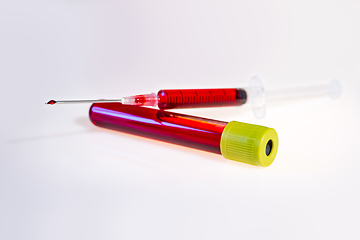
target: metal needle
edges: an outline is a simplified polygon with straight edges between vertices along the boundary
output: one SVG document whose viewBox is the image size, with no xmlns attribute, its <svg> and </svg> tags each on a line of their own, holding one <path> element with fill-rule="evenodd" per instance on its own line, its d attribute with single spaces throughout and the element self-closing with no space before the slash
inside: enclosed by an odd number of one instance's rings
<svg viewBox="0 0 360 240">
<path fill-rule="evenodd" d="M 45 103 L 46 104 L 50 105 L 59 104 L 64 104 L 81 103 L 95 103 L 112 102 L 123 102 L 123 99 L 98 99 L 96 100 L 58 100 L 60 101 L 55 100 L 51 100 Z"/>
</svg>

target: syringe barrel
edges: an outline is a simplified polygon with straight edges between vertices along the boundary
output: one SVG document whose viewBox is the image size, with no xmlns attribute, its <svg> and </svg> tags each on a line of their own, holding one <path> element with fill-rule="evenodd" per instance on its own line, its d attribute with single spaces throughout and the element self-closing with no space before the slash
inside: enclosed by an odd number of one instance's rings
<svg viewBox="0 0 360 240">
<path fill-rule="evenodd" d="M 245 90 L 240 88 L 224 88 L 222 89 L 194 89 L 172 90 L 160 90 L 157 95 L 159 99 L 158 106 L 161 109 L 186 108 L 216 107 L 233 106 L 241 105 L 245 104 L 247 99 L 247 95 Z"/>
<path fill-rule="evenodd" d="M 275 157 L 278 146 L 278 142 L 277 135 L 274 129 L 261 126 L 237 122 L 233 121 L 229 123 L 215 120 L 148 108 L 126 105 L 119 103 L 96 103 L 91 106 L 89 114 L 91 122 L 97 126 L 163 141 L 198 149 L 218 154 L 222 154 L 225 158 L 260 166 L 267 166 L 271 164 Z"/>
</svg>

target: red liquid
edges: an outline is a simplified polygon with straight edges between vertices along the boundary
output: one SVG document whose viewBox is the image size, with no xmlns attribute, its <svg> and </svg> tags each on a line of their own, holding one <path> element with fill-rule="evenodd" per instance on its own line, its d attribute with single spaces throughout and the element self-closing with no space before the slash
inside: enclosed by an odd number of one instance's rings
<svg viewBox="0 0 360 240">
<path fill-rule="evenodd" d="M 57 102 L 55 100 L 51 100 L 46 103 L 48 104 L 53 105 Z"/>
<path fill-rule="evenodd" d="M 145 104 L 146 102 L 146 98 L 142 95 L 136 95 L 135 98 L 134 102 L 138 105 L 136 106 L 140 106 Z"/>
<path fill-rule="evenodd" d="M 158 95 L 159 99 L 158 107 L 161 109 L 182 108 L 214 107 L 233 106 L 241 105 L 245 104 L 247 97 L 246 90 L 240 89 L 230 88 L 232 89 L 199 89 L 177 90 L 160 90 L 157 95 Z"/>
<path fill-rule="evenodd" d="M 158 110 L 149 108 L 126 105 L 119 103 L 96 103 L 91 106 L 89 114 L 91 121 L 97 126 L 146 137 L 185 146 L 220 154 L 220 141 L 223 130 L 228 123 L 214 120 Z"/>
</svg>

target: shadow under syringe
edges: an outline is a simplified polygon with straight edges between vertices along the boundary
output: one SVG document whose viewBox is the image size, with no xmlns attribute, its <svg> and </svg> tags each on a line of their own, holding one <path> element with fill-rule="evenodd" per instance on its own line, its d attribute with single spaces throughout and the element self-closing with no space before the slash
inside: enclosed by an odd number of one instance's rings
<svg viewBox="0 0 360 240">
<path fill-rule="evenodd" d="M 41 135 L 29 137 L 15 139 L 11 139 L 6 142 L 11 143 L 12 143 L 29 141 L 47 139 L 64 137 L 81 134 L 95 132 L 100 131 L 99 129 L 93 126 L 88 117 L 80 117 L 75 119 L 75 124 L 80 125 L 85 128 L 85 129 L 77 131 L 58 133 L 51 134 L 45 135 Z"/>
</svg>

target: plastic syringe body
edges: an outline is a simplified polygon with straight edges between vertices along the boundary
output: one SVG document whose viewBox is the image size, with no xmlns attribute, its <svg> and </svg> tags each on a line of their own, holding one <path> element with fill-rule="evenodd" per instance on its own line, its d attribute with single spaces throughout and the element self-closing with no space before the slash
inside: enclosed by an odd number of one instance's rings
<svg viewBox="0 0 360 240">
<path fill-rule="evenodd" d="M 261 78 L 255 76 L 250 79 L 248 87 L 244 88 L 205 89 L 164 90 L 160 90 L 157 95 L 156 93 L 125 97 L 120 101 L 124 104 L 142 106 L 153 106 L 162 109 L 182 108 L 213 107 L 236 106 L 250 103 L 256 117 L 261 118 L 265 116 L 266 102 L 269 101 L 285 101 L 298 98 L 303 99 L 318 96 L 323 96 L 328 95 L 330 98 L 335 99 L 341 96 L 342 89 L 341 84 L 338 80 L 333 79 L 326 84 L 293 88 L 269 90 L 265 91 Z"/>
<path fill-rule="evenodd" d="M 143 106 L 156 106 L 162 109 L 185 108 L 210 107 L 238 106 L 245 104 L 247 99 L 247 95 L 245 90 L 241 88 L 223 88 L 221 89 L 192 89 L 170 90 L 161 90 L 157 93 L 138 95 L 128 97 L 124 97 L 122 103 L 130 105 Z"/>
<path fill-rule="evenodd" d="M 278 138 L 275 130 L 267 127 L 233 121 L 229 123 L 227 122 L 159 110 L 150 108 L 127 105 L 119 103 L 96 103 L 91 106 L 89 114 L 91 122 L 97 126 L 167 142 L 223 155 L 225 158 L 260 166 L 269 166 L 275 158 L 278 146 Z"/>
</svg>

